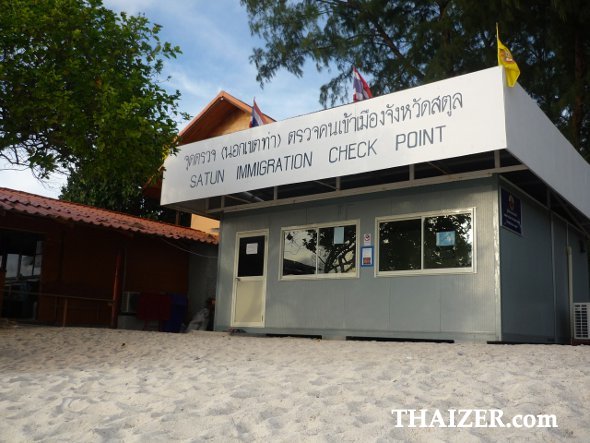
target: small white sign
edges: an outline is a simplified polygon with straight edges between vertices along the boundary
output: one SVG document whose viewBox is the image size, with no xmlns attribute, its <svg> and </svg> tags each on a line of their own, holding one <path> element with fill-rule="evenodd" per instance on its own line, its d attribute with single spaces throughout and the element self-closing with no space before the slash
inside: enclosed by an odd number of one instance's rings
<svg viewBox="0 0 590 443">
<path fill-rule="evenodd" d="M 372 235 L 369 233 L 365 233 L 363 237 L 363 246 L 371 246 L 372 242 Z"/>
<path fill-rule="evenodd" d="M 256 255 L 258 252 L 258 243 L 248 243 L 246 246 L 246 255 Z"/>
<path fill-rule="evenodd" d="M 334 245 L 343 244 L 344 242 L 344 227 L 335 227 L 334 230 L 334 234 L 333 243 Z"/>
</svg>

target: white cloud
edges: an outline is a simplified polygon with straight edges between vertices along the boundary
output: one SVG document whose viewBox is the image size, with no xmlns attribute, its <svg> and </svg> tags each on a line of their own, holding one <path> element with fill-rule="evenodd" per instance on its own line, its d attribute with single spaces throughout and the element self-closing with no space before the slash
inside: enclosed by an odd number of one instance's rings
<svg viewBox="0 0 590 443">
<path fill-rule="evenodd" d="M 104 6 L 114 11 L 119 12 L 125 12 L 131 15 L 137 15 L 141 13 L 144 13 L 158 3 L 156 0 L 103 0 Z"/>
</svg>

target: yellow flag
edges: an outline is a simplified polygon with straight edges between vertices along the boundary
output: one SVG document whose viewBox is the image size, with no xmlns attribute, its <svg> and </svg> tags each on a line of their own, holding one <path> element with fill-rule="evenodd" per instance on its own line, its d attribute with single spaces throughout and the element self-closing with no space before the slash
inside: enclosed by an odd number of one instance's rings
<svg viewBox="0 0 590 443">
<path fill-rule="evenodd" d="M 517 64 L 514 60 L 510 51 L 499 39 L 498 25 L 496 24 L 497 37 L 498 55 L 498 64 L 505 67 L 506 78 L 508 86 L 513 87 L 515 84 L 520 74 L 520 70 Z"/>
</svg>

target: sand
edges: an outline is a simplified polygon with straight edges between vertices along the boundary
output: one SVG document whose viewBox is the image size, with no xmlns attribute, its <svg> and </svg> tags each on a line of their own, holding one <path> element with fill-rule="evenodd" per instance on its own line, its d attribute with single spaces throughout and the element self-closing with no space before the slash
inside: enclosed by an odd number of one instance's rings
<svg viewBox="0 0 590 443">
<path fill-rule="evenodd" d="M 590 441 L 590 350 L 589 346 L 452 344 L 382 342 L 361 342 L 288 338 L 248 337 L 208 332 L 193 332 L 184 334 L 80 328 L 17 327 L 0 329 L 0 442 L 56 442 L 283 441 L 289 442 L 396 441 Z M 428 409 L 428 419 L 434 410 L 464 409 L 502 409 L 505 421 L 526 414 L 554 414 L 559 428 L 440 428 L 397 427 L 392 409 Z"/>
</svg>

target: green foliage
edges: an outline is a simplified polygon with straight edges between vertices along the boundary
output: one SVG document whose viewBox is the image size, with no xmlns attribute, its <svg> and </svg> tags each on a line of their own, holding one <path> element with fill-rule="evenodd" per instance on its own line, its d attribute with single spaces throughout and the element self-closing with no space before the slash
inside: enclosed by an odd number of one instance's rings
<svg viewBox="0 0 590 443">
<path fill-rule="evenodd" d="M 251 31 L 265 41 L 264 48 L 255 48 L 251 58 L 258 70 L 258 79 L 262 84 L 271 80 L 279 69 L 285 69 L 298 76 L 303 76 L 303 64 L 308 60 L 314 61 L 318 70 L 336 70 L 335 77 L 320 89 L 320 103 L 325 106 L 351 101 L 351 66 L 356 65 L 369 81 L 373 94 L 379 95 L 497 65 L 495 23 L 499 21 L 502 40 L 511 50 L 521 70 L 520 82 L 534 97 L 546 113 L 586 158 L 590 158 L 590 110 L 588 104 L 590 84 L 590 2 L 583 0 L 491 0 L 483 2 L 467 0 L 240 0 L 249 13 Z"/>
<path fill-rule="evenodd" d="M 175 151 L 177 129 L 175 119 L 179 114 L 177 107 L 179 92 L 167 93 L 160 85 L 163 60 L 175 57 L 181 50 L 159 40 L 159 26 L 150 24 L 144 16 L 118 15 L 103 7 L 101 0 L 0 0 L 0 143 L 0 156 L 14 165 L 27 165 L 43 178 L 53 171 L 62 170 L 71 175 L 63 195 L 72 200 L 118 209 L 116 201 L 136 197 L 141 186 L 158 170 L 166 156 Z"/>
<path fill-rule="evenodd" d="M 114 176 L 109 179 L 97 179 L 93 173 L 77 172 L 69 177 L 67 184 L 62 190 L 61 199 L 77 202 L 121 212 L 170 223 L 176 223 L 176 211 L 171 210 L 160 206 L 159 201 L 145 196 L 143 189 L 131 180 L 121 176 Z M 190 226 L 190 214 L 184 214 L 179 224 L 186 226 Z"/>
</svg>

